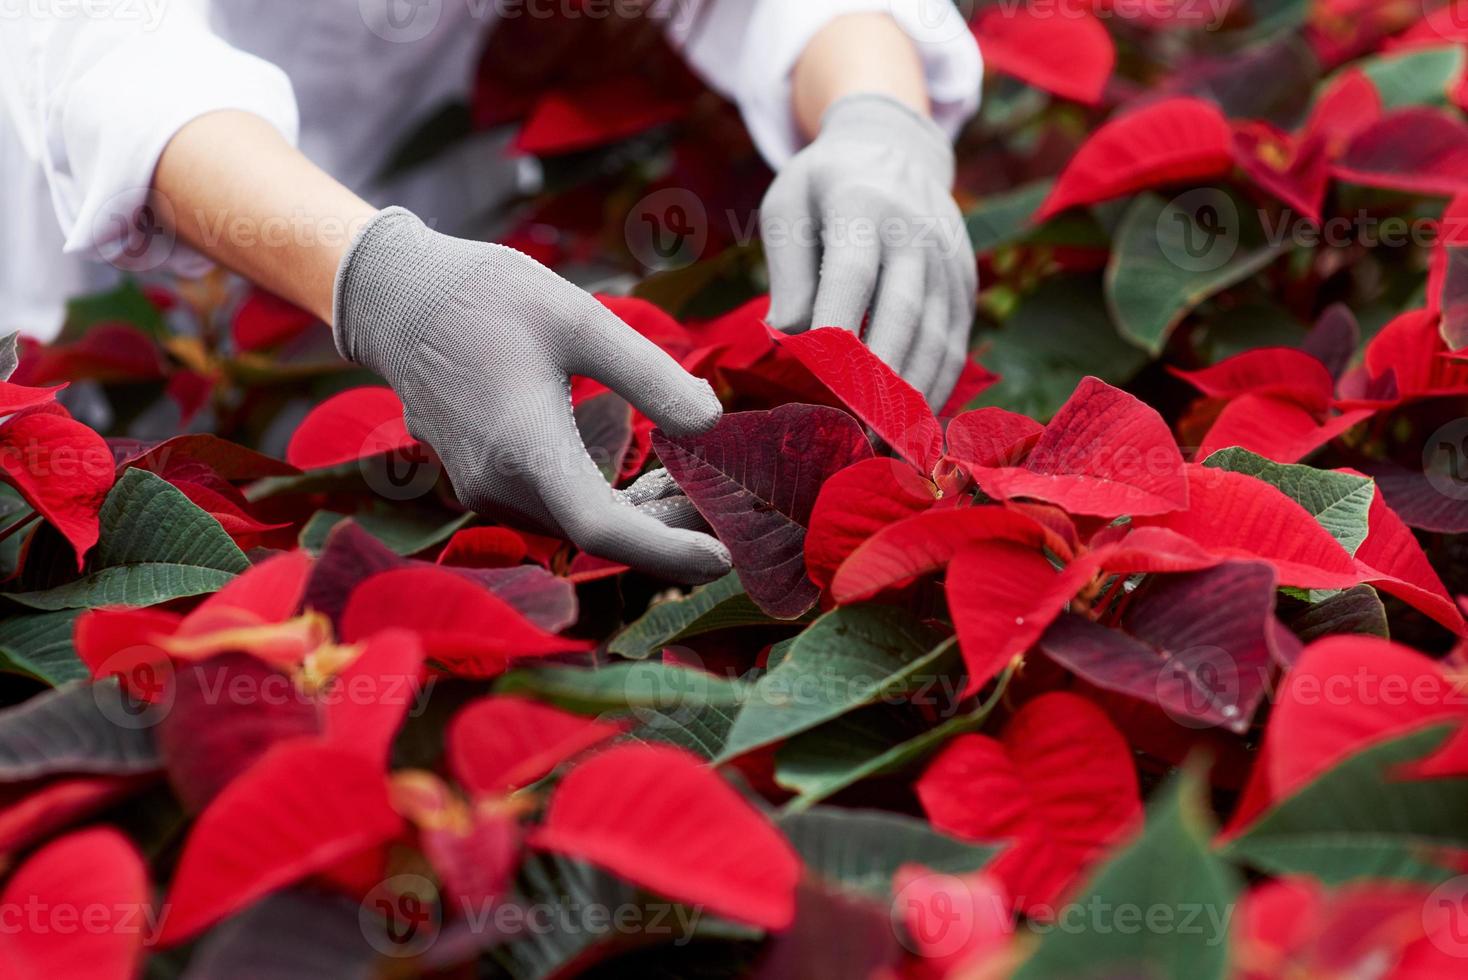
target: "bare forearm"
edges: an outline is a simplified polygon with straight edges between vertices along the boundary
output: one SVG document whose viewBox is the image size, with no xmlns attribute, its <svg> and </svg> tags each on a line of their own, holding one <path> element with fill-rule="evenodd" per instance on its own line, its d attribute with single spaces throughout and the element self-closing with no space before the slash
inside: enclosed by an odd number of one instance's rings
<svg viewBox="0 0 1468 980">
<path fill-rule="evenodd" d="M 167 145 L 155 173 L 153 189 L 165 204 L 159 211 L 172 222 L 179 238 L 209 258 L 330 322 L 334 279 L 342 257 L 355 232 L 377 211 L 310 162 L 262 118 L 243 112 L 223 111 L 202 116 L 182 128 Z"/>
<path fill-rule="evenodd" d="M 793 102 L 798 123 L 807 139 L 817 135 L 825 109 L 842 97 L 859 93 L 888 95 L 926 115 L 930 108 L 923 65 L 912 39 L 886 14 L 849 14 L 833 20 L 814 37 L 798 61 L 793 74 Z"/>
</svg>

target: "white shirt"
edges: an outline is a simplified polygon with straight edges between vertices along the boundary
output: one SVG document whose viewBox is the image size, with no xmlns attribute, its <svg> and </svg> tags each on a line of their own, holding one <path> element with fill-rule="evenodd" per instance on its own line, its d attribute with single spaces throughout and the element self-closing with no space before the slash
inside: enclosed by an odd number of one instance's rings
<svg viewBox="0 0 1468 980">
<path fill-rule="evenodd" d="M 43 340 L 56 335 L 65 299 L 109 286 L 122 271 L 150 259 L 129 256 L 156 163 L 169 139 L 193 117 L 223 108 L 250 111 L 268 120 L 317 164 L 374 204 L 407 206 L 428 220 L 478 208 L 513 186 L 513 161 L 474 142 L 391 188 L 373 184 L 387 159 L 414 127 L 451 99 L 466 100 L 486 33 L 499 17 L 528 16 L 571 0 L 0 0 L 0 317 L 0 333 L 18 328 Z M 671 38 L 710 85 L 736 101 L 762 154 L 777 168 L 800 148 L 790 100 L 790 71 L 813 35 L 842 13 L 887 11 L 920 46 L 936 118 L 952 132 L 977 108 L 982 72 L 977 45 L 950 0 L 656 0 Z M 163 268 L 194 276 L 208 267 L 201 256 L 179 247 Z M 586 9 L 605 8 L 627 0 L 590 0 Z"/>
</svg>

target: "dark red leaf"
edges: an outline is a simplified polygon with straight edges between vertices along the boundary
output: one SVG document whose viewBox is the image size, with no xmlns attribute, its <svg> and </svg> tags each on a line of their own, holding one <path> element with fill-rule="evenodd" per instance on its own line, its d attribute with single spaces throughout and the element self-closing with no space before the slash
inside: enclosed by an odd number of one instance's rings
<svg viewBox="0 0 1468 980">
<path fill-rule="evenodd" d="M 655 431 L 654 444 L 664 465 L 728 548 L 746 591 L 765 612 L 780 618 L 796 618 L 815 604 L 820 592 L 805 574 L 804 543 L 817 497 L 826 480 L 849 465 L 872 456 L 871 447 L 859 425 L 845 413 L 831 408 L 794 404 L 770 411 L 727 414 L 714 429 L 700 436 L 674 439 Z"/>
<path fill-rule="evenodd" d="M 1421 194 L 1450 196 L 1468 191 L 1468 123 L 1439 110 L 1422 107 L 1409 107 L 1390 112 L 1354 138 L 1334 169 L 1336 178 L 1368 186 Z"/>
</svg>

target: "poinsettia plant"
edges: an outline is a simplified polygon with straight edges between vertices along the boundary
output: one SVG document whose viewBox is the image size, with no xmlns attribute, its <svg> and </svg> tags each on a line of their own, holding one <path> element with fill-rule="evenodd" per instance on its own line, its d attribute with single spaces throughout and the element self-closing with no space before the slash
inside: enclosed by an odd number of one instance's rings
<svg viewBox="0 0 1468 980">
<path fill-rule="evenodd" d="M 1461 976 L 1468 961 L 1468 712 L 1462 693 L 1468 669 L 1468 233 L 1468 5 L 1456 2 L 997 0 L 966 6 L 988 67 L 983 112 L 960 139 L 959 191 L 983 273 L 972 359 L 947 405 L 931 406 L 846 329 L 774 333 L 749 213 L 766 178 L 728 106 L 686 74 L 655 32 L 569 15 L 551 47 L 526 41 L 535 19 L 507 20 L 486 54 L 476 106 L 435 117 L 399 161 L 409 167 L 457 128 L 509 128 L 513 151 L 542 158 L 545 186 L 515 207 L 503 239 L 572 274 L 588 265 L 637 284 L 606 306 L 716 389 L 726 417 L 701 437 L 672 437 L 594 380 L 573 378 L 570 397 L 588 453 L 620 488 L 660 466 L 734 558 L 729 576 L 689 591 L 463 509 L 390 388 L 335 358 L 328 332 L 298 309 L 225 280 L 135 285 L 75 301 L 60 339 L 0 358 L 0 665 L 6 674 L 0 720 L 0 960 L 15 977 L 719 976 L 911 978 Z M 716 219 L 691 265 L 646 268 L 625 205 L 671 188 L 696 195 Z"/>
</svg>

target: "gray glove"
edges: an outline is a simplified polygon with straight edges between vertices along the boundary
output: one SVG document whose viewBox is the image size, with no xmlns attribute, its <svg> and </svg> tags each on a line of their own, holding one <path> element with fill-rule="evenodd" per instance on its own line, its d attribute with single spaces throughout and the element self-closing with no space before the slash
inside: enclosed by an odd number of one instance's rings
<svg viewBox="0 0 1468 980">
<path fill-rule="evenodd" d="M 935 123 L 890 97 L 863 94 L 841 98 L 826 111 L 818 137 L 783 169 L 766 195 L 761 210 L 761 226 L 771 278 L 771 325 L 788 332 L 833 325 L 860 332 L 865 313 L 872 312 L 865 339 L 873 352 L 926 395 L 935 408 L 947 400 L 962 369 L 973 321 L 977 289 L 976 257 L 965 224 L 951 192 L 956 162 L 948 139 Z"/>
<path fill-rule="evenodd" d="M 693 583 L 713 580 L 730 570 L 730 554 L 714 537 L 667 525 L 678 521 L 682 510 L 665 500 L 639 506 L 630 497 L 612 489 L 588 454 L 573 421 L 568 375 L 588 375 L 615 390 L 672 435 L 695 434 L 709 429 L 721 418 L 721 405 L 711 389 L 589 295 L 523 254 L 505 247 L 452 238 L 432 231 L 409 211 L 392 207 L 380 213 L 359 234 L 341 263 L 335 286 L 334 336 L 341 355 L 382 375 L 403 400 L 408 430 L 437 450 L 461 502 L 473 510 L 566 536 L 584 551 L 670 579 Z"/>
</svg>

